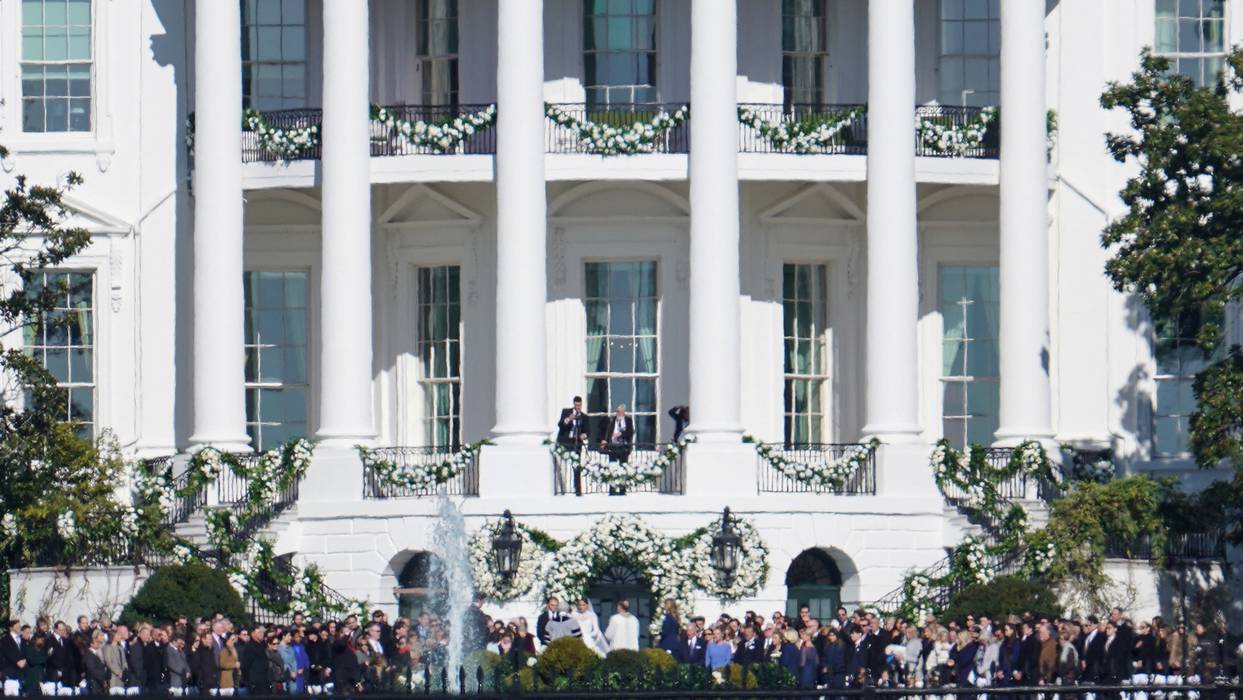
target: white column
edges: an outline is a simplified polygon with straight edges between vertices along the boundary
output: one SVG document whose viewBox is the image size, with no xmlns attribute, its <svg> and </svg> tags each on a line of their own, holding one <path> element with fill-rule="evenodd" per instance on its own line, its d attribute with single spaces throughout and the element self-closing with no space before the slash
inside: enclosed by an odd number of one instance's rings
<svg viewBox="0 0 1243 700">
<path fill-rule="evenodd" d="M 740 439 L 740 358 L 739 205 L 737 149 L 736 50 L 736 0 L 691 0 L 690 152 L 689 157 L 690 245 L 689 395 L 691 410 L 690 432 L 701 442 L 737 443 Z"/>
<path fill-rule="evenodd" d="M 323 3 L 322 237 L 320 298 L 321 322 L 318 330 L 321 340 L 319 403 L 320 427 L 317 435 L 328 447 L 345 447 L 374 438 L 372 384 L 371 221 L 369 131 L 369 56 L 368 3 L 333 1 Z"/>
<path fill-rule="evenodd" d="M 917 355 L 918 275 L 917 220 L 913 126 L 915 102 L 914 9 L 912 0 L 870 0 L 868 8 L 868 131 L 867 179 L 866 422 L 864 433 L 888 443 L 915 442 L 919 434 Z"/>
<path fill-rule="evenodd" d="M 245 431 L 243 325 L 243 207 L 241 180 L 241 81 L 240 10 L 239 3 L 201 1 L 196 3 L 195 78 L 195 154 L 193 178 L 194 214 L 193 352 L 194 423 L 191 441 L 198 446 L 212 445 L 225 450 L 248 450 L 249 439 Z"/>
<path fill-rule="evenodd" d="M 1002 0 L 1001 13 L 1000 278 L 1000 337 L 999 360 L 1000 386 L 999 427 L 996 436 L 1000 443 L 1016 443 L 1024 439 L 1051 439 L 1053 435 L 1050 404 L 1049 343 L 1048 195 L 1046 137 L 1044 4 L 1027 0 Z"/>
<path fill-rule="evenodd" d="M 502 0 L 498 2 L 497 122 L 496 185 L 497 194 L 496 423 L 492 434 L 501 445 L 539 445 L 550 430 L 551 424 L 547 409 L 545 314 L 546 296 L 546 197 L 544 163 L 543 60 L 543 0 Z"/>
</svg>

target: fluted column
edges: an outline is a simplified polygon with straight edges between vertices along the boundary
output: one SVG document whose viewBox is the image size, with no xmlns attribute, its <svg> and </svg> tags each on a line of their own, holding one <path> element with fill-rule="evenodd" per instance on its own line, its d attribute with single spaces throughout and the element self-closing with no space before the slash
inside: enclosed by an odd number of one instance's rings
<svg viewBox="0 0 1243 700">
<path fill-rule="evenodd" d="M 194 420 L 191 442 L 199 446 L 211 445 L 226 450 L 248 450 L 249 439 L 245 431 L 243 325 L 243 205 L 241 179 L 241 82 L 240 9 L 238 2 L 195 2 L 195 154 L 193 178 L 194 212 L 193 352 Z"/>
<path fill-rule="evenodd" d="M 868 135 L 867 176 L 866 423 L 864 432 L 887 443 L 914 442 L 919 434 L 917 367 L 917 320 L 918 306 L 917 223 L 913 113 L 915 105 L 914 13 L 912 0 L 870 0 L 868 8 Z"/>
<path fill-rule="evenodd" d="M 320 292 L 321 321 L 319 331 L 321 342 L 319 402 L 320 426 L 317 435 L 327 447 L 347 447 L 374 437 L 372 382 L 371 210 L 370 162 L 368 2 L 331 0 L 323 3 L 323 17 L 322 236 Z"/>
<path fill-rule="evenodd" d="M 498 0 L 498 23 L 496 188 L 497 192 L 496 419 L 493 435 L 500 445 L 539 445 L 551 428 L 547 408 L 545 318 L 546 290 L 546 200 L 544 162 L 543 55 L 542 0 Z"/>
<path fill-rule="evenodd" d="M 740 356 L 739 207 L 737 147 L 736 65 L 737 37 L 735 0 L 692 0 L 691 13 L 689 197 L 690 201 L 689 360 L 690 432 L 701 442 L 739 442 L 741 435 L 740 410 Z"/>
<path fill-rule="evenodd" d="M 1000 378 L 999 428 L 996 435 L 999 444 L 1016 443 L 1025 439 L 1052 439 L 1049 322 L 1048 202 L 1046 134 L 1044 4 L 1027 0 L 1002 0 L 1001 11 L 1000 280 L 999 374 Z"/>
</svg>

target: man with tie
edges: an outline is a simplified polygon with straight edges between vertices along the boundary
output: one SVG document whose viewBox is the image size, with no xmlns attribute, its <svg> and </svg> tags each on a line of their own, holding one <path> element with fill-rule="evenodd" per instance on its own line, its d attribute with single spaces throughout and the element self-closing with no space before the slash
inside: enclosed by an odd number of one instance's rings
<svg viewBox="0 0 1243 700">
<path fill-rule="evenodd" d="M 627 416 L 625 404 L 619 404 L 614 415 L 609 418 L 604 432 L 600 439 L 600 449 L 608 454 L 611 461 L 616 461 L 625 465 L 628 461 L 632 450 L 635 428 L 632 420 Z M 610 487 L 609 495 L 625 495 L 625 488 Z"/>
<path fill-rule="evenodd" d="M 21 624 L 19 620 L 8 620 L 8 632 L 0 641 L 0 674 L 4 679 L 3 687 L 5 696 L 17 696 L 20 691 L 20 680 L 23 674 L 26 663 L 24 657 L 24 646 L 21 634 Z"/>
<path fill-rule="evenodd" d="M 574 396 L 572 403 L 572 407 L 563 409 L 559 418 L 556 442 L 565 451 L 572 454 L 580 454 L 587 441 L 586 418 L 583 408 L 581 396 Z M 573 479 L 575 495 L 581 495 L 581 460 L 575 462 Z"/>
<path fill-rule="evenodd" d="M 684 650 L 682 656 L 682 661 L 688 665 L 701 667 L 705 665 L 706 643 L 701 633 L 699 624 L 693 621 L 688 624 L 686 632 L 687 636 L 684 645 Z"/>
</svg>

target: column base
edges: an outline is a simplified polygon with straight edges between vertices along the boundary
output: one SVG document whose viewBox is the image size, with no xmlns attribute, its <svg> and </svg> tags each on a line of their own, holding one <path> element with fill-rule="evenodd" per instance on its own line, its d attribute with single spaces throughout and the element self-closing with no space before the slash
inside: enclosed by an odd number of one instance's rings
<svg viewBox="0 0 1243 700">
<path fill-rule="evenodd" d="M 553 487 L 554 465 L 549 448 L 542 444 L 503 442 L 497 441 L 493 444 L 484 446 L 479 456 L 480 464 L 479 494 L 481 498 L 521 499 L 526 498 L 551 498 L 554 493 Z"/>
<path fill-rule="evenodd" d="M 743 430 L 740 424 L 697 424 L 691 423 L 686 430 L 686 434 L 693 437 L 695 442 L 702 444 L 712 444 L 725 445 L 738 444 L 742 443 Z"/>
<path fill-rule="evenodd" d="M 1060 448 L 1054 439 L 1052 429 L 999 429 L 994 435 L 993 447 L 1014 447 L 1026 441 L 1034 441 L 1043 445 L 1047 450 Z"/>
<path fill-rule="evenodd" d="M 683 456 L 686 472 L 686 495 L 696 497 L 707 496 L 724 498 L 746 496 L 754 496 L 758 490 L 757 473 L 757 458 L 754 447 L 738 440 L 733 443 L 700 441 L 697 434 L 696 442 L 689 444 Z"/>
<path fill-rule="evenodd" d="M 934 481 L 932 468 L 929 463 L 930 447 L 924 443 L 912 443 L 897 444 L 885 443 L 877 449 L 877 492 L 879 496 L 900 497 L 917 497 L 932 498 L 939 501 L 941 497 Z"/>
<path fill-rule="evenodd" d="M 363 493 L 363 472 L 362 461 L 355 449 L 336 446 L 321 442 L 316 447 L 311 464 L 299 487 L 299 500 L 311 502 L 361 500 Z"/>
<path fill-rule="evenodd" d="M 496 445 L 517 446 L 541 446 L 550 436 L 550 432 L 547 426 L 496 426 L 491 432 L 490 440 Z"/>
<path fill-rule="evenodd" d="M 922 443 L 922 427 L 917 424 L 868 424 L 862 430 L 863 442 L 875 438 L 886 444 L 911 444 Z"/>
</svg>

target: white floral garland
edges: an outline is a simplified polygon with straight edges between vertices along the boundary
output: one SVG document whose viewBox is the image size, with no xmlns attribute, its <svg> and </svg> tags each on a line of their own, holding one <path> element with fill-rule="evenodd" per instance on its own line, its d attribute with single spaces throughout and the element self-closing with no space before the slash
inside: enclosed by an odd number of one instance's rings
<svg viewBox="0 0 1243 700">
<path fill-rule="evenodd" d="M 514 575 L 508 578 L 500 576 L 494 569 L 492 543 L 503 524 L 501 520 L 487 522 L 481 529 L 472 535 L 469 544 L 469 558 L 476 591 L 493 601 L 507 602 L 519 599 L 532 591 L 544 568 L 547 552 L 534 541 L 527 528 L 517 524 L 515 530 L 521 540 L 518 568 Z"/>
<path fill-rule="evenodd" d="M 842 457 L 824 464 L 799 462 L 785 457 L 782 451 L 765 444 L 748 434 L 744 436 L 743 441 L 755 444 L 756 453 L 777 472 L 802 484 L 818 488 L 841 489 L 858 470 L 866 464 L 881 442 L 876 438 L 872 438 L 869 442 L 849 447 Z"/>
<path fill-rule="evenodd" d="M 689 113 L 688 107 L 683 106 L 670 113 L 663 110 L 649 120 L 637 122 L 626 127 L 616 127 L 598 124 L 589 120 L 582 120 L 568 112 L 559 105 L 545 103 L 545 115 L 557 125 L 571 129 L 577 133 L 583 147 L 588 153 L 607 156 L 616 155 L 627 155 L 655 152 L 657 145 L 657 138 L 667 131 L 685 123 Z"/>
<path fill-rule="evenodd" d="M 983 107 L 975 118 L 965 124 L 955 125 L 948 125 L 938 122 L 936 116 L 915 113 L 915 125 L 919 142 L 926 148 L 933 150 L 940 155 L 955 157 L 962 157 L 971 151 L 981 149 L 986 134 L 996 117 L 996 107 Z"/>
<path fill-rule="evenodd" d="M 984 542 L 977 538 L 968 536 L 960 544 L 955 554 L 962 557 L 963 568 L 961 574 L 970 583 L 985 584 L 993 580 L 996 574 L 989 565 L 987 548 Z"/>
<path fill-rule="evenodd" d="M 399 464 L 390 459 L 386 459 L 377 455 L 381 448 L 373 449 L 359 445 L 355 447 L 364 466 L 372 471 L 381 482 L 394 488 L 418 491 L 429 491 L 457 476 L 473 461 L 483 445 L 489 444 L 487 440 L 481 440 L 472 445 L 464 445 L 456 452 L 449 453 L 443 460 L 430 464 Z"/>
<path fill-rule="evenodd" d="M 588 460 L 584 461 L 582 453 L 568 450 L 561 444 L 551 440 L 545 440 L 560 461 L 569 462 L 571 468 L 578 469 L 604 484 L 614 488 L 633 488 L 653 482 L 661 478 L 667 468 L 675 464 L 685 450 L 688 444 L 695 442 L 694 435 L 687 435 L 672 443 L 650 465 L 632 461 L 623 463 L 610 459 L 606 452 L 589 452 Z"/>
<path fill-rule="evenodd" d="M 711 565 L 712 540 L 721 530 L 720 520 L 714 520 L 703 535 L 696 539 L 692 547 L 691 560 L 696 563 L 692 570 L 696 575 L 696 587 L 721 601 L 734 602 L 753 595 L 765 585 L 769 574 L 768 549 L 755 526 L 746 520 L 731 516 L 731 524 L 740 538 L 740 556 L 737 569 L 728 580 Z"/>
<path fill-rule="evenodd" d="M 393 133 L 398 134 L 413 146 L 429 148 L 438 155 L 454 151 L 468 137 L 479 131 L 495 126 L 497 116 L 496 105 L 491 105 L 475 113 L 458 115 L 446 123 L 439 124 L 420 120 L 402 119 L 389 109 L 373 105 L 371 109 L 371 121 L 384 125 Z"/>
<path fill-rule="evenodd" d="M 767 119 L 754 109 L 740 105 L 737 110 L 739 122 L 754 129 L 773 146 L 780 149 L 788 148 L 796 153 L 803 154 L 810 153 L 833 145 L 832 141 L 854 121 L 857 117 L 865 112 L 866 108 L 861 106 L 833 115 L 831 120 L 810 127 L 798 122 L 788 122 L 777 119 Z"/>
</svg>

